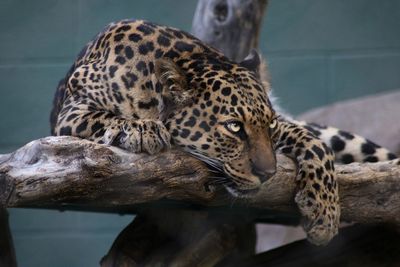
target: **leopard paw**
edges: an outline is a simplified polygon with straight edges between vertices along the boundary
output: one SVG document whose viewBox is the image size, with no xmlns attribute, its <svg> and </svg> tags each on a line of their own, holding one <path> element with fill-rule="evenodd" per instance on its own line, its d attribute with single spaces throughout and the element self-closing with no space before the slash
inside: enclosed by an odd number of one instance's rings
<svg viewBox="0 0 400 267">
<path fill-rule="evenodd" d="M 143 120 L 142 121 L 126 122 L 118 127 L 114 126 L 110 126 L 106 131 L 103 137 L 103 141 L 104 143 L 120 147 L 129 151 L 136 153 L 146 152 L 150 154 L 154 154 L 159 152 L 164 149 L 169 149 L 171 146 L 170 139 L 170 134 L 161 121 Z"/>
<path fill-rule="evenodd" d="M 154 154 L 159 152 L 164 149 L 170 149 L 171 145 L 170 141 L 171 139 L 170 134 L 162 122 L 158 121 L 147 120 L 141 121 L 141 125 L 142 131 L 141 129 L 142 141 L 142 150 L 150 154 Z"/>
<path fill-rule="evenodd" d="M 303 217 L 303 227 L 307 234 L 307 237 L 310 242 L 316 245 L 326 245 L 338 232 L 340 217 L 340 208 L 337 196 L 329 196 L 326 200 L 322 199 L 311 190 L 303 189 L 296 194 L 295 201 L 297 204 Z"/>
</svg>

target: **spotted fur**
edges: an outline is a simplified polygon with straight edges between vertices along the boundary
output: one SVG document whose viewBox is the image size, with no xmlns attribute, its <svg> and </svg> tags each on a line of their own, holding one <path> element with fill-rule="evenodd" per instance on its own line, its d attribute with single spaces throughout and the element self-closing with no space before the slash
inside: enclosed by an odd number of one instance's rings
<svg viewBox="0 0 400 267">
<path fill-rule="evenodd" d="M 306 128 L 328 145 L 334 152 L 336 162 L 344 164 L 348 164 L 354 162 L 377 162 L 395 160 L 397 156 L 385 148 L 359 135 L 355 134 L 332 127 L 319 125 L 314 123 L 307 123 L 303 121 L 298 123 Z"/>
<path fill-rule="evenodd" d="M 349 164 L 355 162 L 376 162 L 389 161 L 396 164 L 398 158 L 394 153 L 383 147 L 362 136 L 330 126 L 321 125 L 316 123 L 294 120 L 291 115 L 284 111 L 284 109 L 280 107 L 278 99 L 271 90 L 268 90 L 268 96 L 277 113 L 286 120 L 303 127 L 309 131 L 316 137 L 322 140 L 329 148 L 333 150 L 335 158 L 335 162 L 341 164 Z M 269 82 L 270 78 L 266 60 L 262 60 L 260 68 L 260 77 L 266 88 L 269 88 Z"/>
<path fill-rule="evenodd" d="M 51 115 L 52 133 L 56 135 L 72 135 L 98 142 L 117 146 L 136 153 L 145 152 L 153 154 L 174 145 L 182 148 L 224 174 L 222 180 L 229 191 L 238 196 L 244 196 L 256 192 L 262 183 L 276 172 L 275 151 L 279 151 L 297 160 L 299 166 L 298 189 L 295 199 L 306 220 L 305 228 L 311 241 L 317 244 L 325 244 L 337 233 L 340 211 L 333 161 L 334 157 L 330 149 L 308 129 L 295 122 L 279 119 L 268 98 L 269 84 L 261 84 L 259 72 L 260 59 L 254 51 L 243 62 L 237 63 L 231 61 L 216 50 L 206 45 L 191 35 L 179 30 L 143 21 L 126 20 L 111 24 L 84 48 L 65 78 L 60 83 L 55 96 L 53 110 Z"/>
</svg>

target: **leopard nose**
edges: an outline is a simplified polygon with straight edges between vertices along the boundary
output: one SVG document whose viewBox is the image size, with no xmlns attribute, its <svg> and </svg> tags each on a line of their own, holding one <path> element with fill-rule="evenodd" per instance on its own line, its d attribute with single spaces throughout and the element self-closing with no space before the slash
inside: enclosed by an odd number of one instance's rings
<svg viewBox="0 0 400 267">
<path fill-rule="evenodd" d="M 267 181 L 270 178 L 276 173 L 276 169 L 277 168 L 273 167 L 266 169 L 261 170 L 255 167 L 252 168 L 252 173 L 260 179 L 261 183 L 263 183 Z"/>
</svg>

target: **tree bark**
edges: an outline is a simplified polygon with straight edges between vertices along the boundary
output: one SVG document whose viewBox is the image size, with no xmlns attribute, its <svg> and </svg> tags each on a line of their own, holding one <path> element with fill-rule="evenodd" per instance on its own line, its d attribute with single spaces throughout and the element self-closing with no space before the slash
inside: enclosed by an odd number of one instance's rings
<svg viewBox="0 0 400 267">
<path fill-rule="evenodd" d="M 7 210 L 0 205 L 0 266 L 15 267 L 17 266 L 16 257 L 11 234 L 8 221 L 8 215 Z"/>
<path fill-rule="evenodd" d="M 237 62 L 243 60 L 248 54 L 251 49 L 258 47 L 258 43 L 262 20 L 268 1 L 266 0 L 199 0 L 192 24 L 192 33 L 198 38 L 221 51 L 229 58 Z"/>
<path fill-rule="evenodd" d="M 212 179 L 208 179 L 210 172 L 203 163 L 181 151 L 174 150 L 151 156 L 143 154 L 132 154 L 118 148 L 99 144 L 73 137 L 47 137 L 30 143 L 11 154 L 0 156 L 0 204 L 6 207 L 26 207 L 95 210 L 126 212 L 134 212 L 145 203 L 152 203 L 165 206 L 171 203 L 184 205 L 188 203 L 209 207 L 219 207 L 219 209 L 229 209 L 233 206 L 260 216 L 269 210 L 297 215 L 297 211 L 293 198 L 296 188 L 295 180 L 296 166 L 291 160 L 283 156 L 278 156 L 278 173 L 264 184 L 256 195 L 245 199 L 233 199 L 223 188 L 212 185 Z M 400 224 L 400 166 L 383 162 L 381 163 L 338 165 L 337 169 L 343 220 L 364 223 L 382 222 Z"/>
</svg>

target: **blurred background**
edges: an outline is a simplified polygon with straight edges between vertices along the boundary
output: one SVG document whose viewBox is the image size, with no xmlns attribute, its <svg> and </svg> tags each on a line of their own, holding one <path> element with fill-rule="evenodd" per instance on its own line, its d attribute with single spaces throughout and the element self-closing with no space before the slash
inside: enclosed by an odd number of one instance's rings
<svg viewBox="0 0 400 267">
<path fill-rule="evenodd" d="M 313 108 L 338 101 L 400 88 L 400 0 L 377 1 L 373 0 L 270 0 L 263 24 L 260 49 L 268 61 L 273 88 L 284 108 L 295 115 Z M 126 18 L 140 18 L 190 31 L 197 0 L 149 0 L 143 1 L 121 0 L 117 1 L 107 0 L 0 0 L 0 153 L 8 153 L 32 140 L 49 135 L 49 125 L 48 121 L 53 95 L 59 79 L 63 77 L 82 46 L 109 22 Z M 10 220 L 19 266 L 86 266 L 97 266 L 100 259 L 108 250 L 116 236 L 132 219 L 131 215 L 106 214 L 19 209 L 10 209 Z"/>
</svg>

